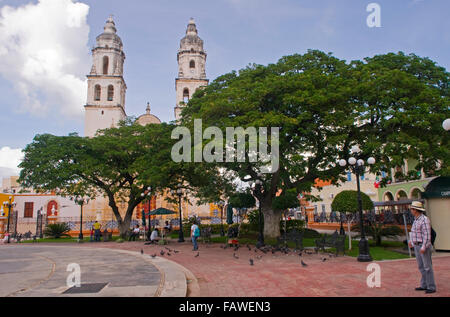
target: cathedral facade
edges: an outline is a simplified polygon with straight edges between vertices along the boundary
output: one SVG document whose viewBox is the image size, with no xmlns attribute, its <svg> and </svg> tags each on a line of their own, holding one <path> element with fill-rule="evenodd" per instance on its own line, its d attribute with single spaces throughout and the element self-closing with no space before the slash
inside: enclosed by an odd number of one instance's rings
<svg viewBox="0 0 450 317">
<path fill-rule="evenodd" d="M 120 121 L 125 120 L 127 116 L 125 104 L 127 87 L 123 75 L 125 59 L 125 55 L 122 40 L 118 35 L 114 20 L 111 16 L 106 22 L 103 33 L 96 38 L 96 45 L 92 51 L 93 63 L 90 73 L 87 75 L 88 83 L 87 101 L 85 107 L 84 136 L 93 138 L 98 130 L 116 127 Z M 206 77 L 206 63 L 207 55 L 204 49 L 203 41 L 198 35 L 198 31 L 194 20 L 190 19 L 187 27 L 186 34 L 180 41 L 180 47 L 177 55 L 178 69 L 178 76 L 175 81 L 176 93 L 176 103 L 174 111 L 176 121 L 180 121 L 182 109 L 198 88 L 208 85 L 209 81 Z M 145 115 L 138 117 L 138 122 L 143 125 L 162 123 L 159 119 L 150 113 L 150 106 L 148 103 Z"/>
<path fill-rule="evenodd" d="M 88 87 L 87 102 L 85 106 L 84 136 L 89 137 L 94 137 L 99 129 L 100 130 L 118 126 L 119 122 L 127 118 L 125 103 L 127 87 L 123 76 L 125 56 L 122 40 L 118 35 L 114 20 L 111 16 L 106 22 L 103 33 L 96 38 L 96 44 L 92 51 L 93 64 L 88 77 Z M 206 77 L 206 63 L 207 55 L 204 49 L 203 40 L 199 37 L 195 21 L 191 18 L 187 27 L 186 34 L 181 40 L 177 56 L 178 68 L 178 75 L 175 80 L 176 94 L 176 103 L 174 109 L 174 116 L 177 123 L 181 118 L 181 110 L 199 87 L 208 85 L 209 81 Z M 194 215 L 218 223 L 220 215 L 219 207 L 213 204 L 197 206 L 195 198 L 191 198 L 189 203 L 183 201 L 182 205 L 183 217 L 189 217 Z M 167 203 L 163 194 L 153 197 L 149 203 L 138 206 L 133 218 L 140 219 L 142 210 L 148 211 L 157 208 L 162 207 L 178 211 L 178 206 Z M 86 211 L 97 215 L 97 219 L 111 219 L 112 215 L 106 199 L 99 197 L 87 206 Z M 150 103 L 147 103 L 146 113 L 137 118 L 137 123 L 144 125 L 161 123 L 160 119 L 151 113 Z M 120 212 L 124 214 L 125 210 L 121 205 Z"/>
</svg>

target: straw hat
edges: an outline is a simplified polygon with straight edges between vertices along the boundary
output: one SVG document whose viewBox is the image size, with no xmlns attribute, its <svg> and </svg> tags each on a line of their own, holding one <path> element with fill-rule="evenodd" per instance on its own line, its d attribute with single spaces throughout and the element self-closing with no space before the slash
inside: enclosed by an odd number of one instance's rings
<svg viewBox="0 0 450 317">
<path fill-rule="evenodd" d="M 418 201 L 413 201 L 415 202 L 412 202 L 411 208 L 416 209 L 414 210 L 425 211 L 425 209 L 423 205 L 424 204 Z"/>
</svg>

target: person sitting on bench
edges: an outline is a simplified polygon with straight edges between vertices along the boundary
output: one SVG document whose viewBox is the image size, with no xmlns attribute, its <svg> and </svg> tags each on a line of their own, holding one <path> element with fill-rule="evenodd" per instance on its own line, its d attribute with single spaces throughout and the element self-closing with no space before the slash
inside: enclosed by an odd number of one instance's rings
<svg viewBox="0 0 450 317">
<path fill-rule="evenodd" d="M 151 243 L 155 243 L 156 241 L 156 244 L 159 240 L 158 235 L 158 230 L 156 227 L 151 234 L 150 241 L 151 239 Z"/>
<path fill-rule="evenodd" d="M 131 233 L 130 238 L 129 236 L 129 241 L 132 241 L 130 240 L 136 241 L 136 237 L 139 237 L 140 232 L 139 225 L 136 225 L 136 226 Z"/>
</svg>

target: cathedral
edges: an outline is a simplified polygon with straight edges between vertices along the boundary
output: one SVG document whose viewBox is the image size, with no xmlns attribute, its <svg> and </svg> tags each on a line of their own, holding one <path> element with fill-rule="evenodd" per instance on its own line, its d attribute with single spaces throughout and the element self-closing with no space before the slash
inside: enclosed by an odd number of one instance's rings
<svg viewBox="0 0 450 317">
<path fill-rule="evenodd" d="M 92 51 L 93 63 L 88 79 L 88 85 L 87 102 L 85 106 L 84 136 L 93 138 L 98 130 L 117 126 L 120 121 L 124 120 L 127 116 L 125 104 L 127 86 L 123 75 L 125 56 L 122 40 L 117 34 L 115 23 L 111 15 L 104 27 L 104 32 L 97 37 L 95 47 Z M 203 40 L 199 37 L 195 22 L 192 18 L 188 24 L 185 37 L 181 38 L 180 47 L 177 55 L 178 67 L 178 78 L 176 78 L 176 104 L 174 109 L 175 121 L 180 119 L 182 108 L 188 101 L 199 87 L 208 85 L 205 68 L 207 55 L 203 46 Z M 162 123 L 159 119 L 150 113 L 150 104 L 147 104 L 146 113 L 138 117 L 138 123 L 143 125 Z"/>
<path fill-rule="evenodd" d="M 125 106 L 127 85 L 123 76 L 125 56 L 122 40 L 117 34 L 116 25 L 111 15 L 104 26 L 104 32 L 96 38 L 96 44 L 92 51 L 93 64 L 90 72 L 87 76 L 88 82 L 87 102 L 85 107 L 84 137 L 94 137 L 99 130 L 116 127 L 120 121 L 126 119 L 127 115 Z M 175 81 L 176 93 L 176 103 L 174 109 L 174 116 L 176 121 L 180 121 L 182 108 L 192 96 L 198 88 L 208 85 L 209 81 L 206 77 L 205 67 L 207 55 L 204 49 L 203 40 L 199 37 L 195 21 L 191 18 L 187 27 L 186 34 L 181 40 L 177 56 L 178 66 L 178 76 Z M 195 199 L 191 198 L 190 203 L 182 202 L 183 217 L 190 217 L 195 215 L 213 223 L 218 223 L 220 214 L 219 207 L 214 204 L 197 206 Z M 162 207 L 178 211 L 178 207 L 167 203 L 164 196 L 152 197 L 150 203 L 138 206 L 133 218 L 140 219 L 142 210 L 147 211 Z M 110 209 L 106 200 L 99 196 L 86 210 L 96 210 L 97 219 L 111 219 Z M 150 104 L 147 103 L 146 113 L 137 118 L 137 122 L 142 125 L 161 123 L 160 119 L 151 113 Z M 119 212 L 124 213 L 123 205 Z"/>
</svg>

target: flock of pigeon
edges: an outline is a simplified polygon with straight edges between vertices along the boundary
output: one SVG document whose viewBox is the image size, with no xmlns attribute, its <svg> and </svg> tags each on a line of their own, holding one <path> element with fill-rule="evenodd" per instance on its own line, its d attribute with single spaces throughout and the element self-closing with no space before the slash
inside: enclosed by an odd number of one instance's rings
<svg viewBox="0 0 450 317">
<path fill-rule="evenodd" d="M 291 250 L 287 247 L 282 247 L 266 246 L 259 248 L 255 247 L 253 250 L 248 243 L 246 246 L 251 253 L 252 249 L 255 253 L 256 260 L 261 260 L 263 255 L 270 253 L 274 256 L 278 251 L 282 254 L 289 255 L 293 255 L 298 254 L 299 258 L 303 256 L 303 254 L 307 255 L 318 254 L 318 250 L 316 247 L 314 250 L 310 249 L 306 249 L 300 250 L 295 249 Z M 175 254 L 181 252 L 174 249 L 173 250 L 165 246 L 165 251 L 160 249 L 160 256 L 165 256 L 163 255 L 171 256 L 173 252 Z M 240 258 L 237 254 L 238 250 L 242 247 L 238 245 L 234 246 L 226 245 L 220 247 L 223 249 L 234 248 L 233 256 L 236 260 Z M 321 261 L 324 262 L 331 258 L 337 256 L 333 254 L 328 254 L 328 258 L 326 257 L 322 257 Z M 303 268 L 309 266 L 301 258 L 300 262 Z M 250 266 L 254 266 L 255 262 L 253 258 L 250 258 L 249 261 Z M 196 252 L 198 253 L 193 257 L 197 258 L 200 256 L 200 252 Z M 156 253 L 151 255 L 152 258 L 154 258 L 158 255 Z M 141 254 L 145 254 L 142 248 L 141 250 Z M 261 252 L 262 254 L 258 253 Z"/>
</svg>

